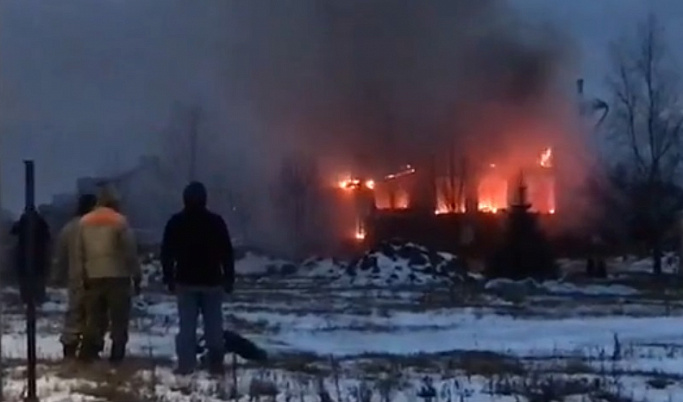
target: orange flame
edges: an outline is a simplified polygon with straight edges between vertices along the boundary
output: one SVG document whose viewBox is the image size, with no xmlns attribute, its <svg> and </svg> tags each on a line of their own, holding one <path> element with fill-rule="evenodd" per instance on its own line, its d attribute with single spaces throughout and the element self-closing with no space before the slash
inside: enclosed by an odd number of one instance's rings
<svg viewBox="0 0 683 402">
<path fill-rule="evenodd" d="M 479 211 L 487 213 L 497 213 L 499 209 L 496 206 L 489 203 L 483 202 L 479 202 L 478 207 Z"/>
<path fill-rule="evenodd" d="M 444 205 L 440 205 L 439 207 L 435 209 L 434 214 L 435 212 L 435 215 L 447 214 L 447 213 L 451 212 L 448 207 Z"/>
<path fill-rule="evenodd" d="M 549 168 L 552 167 L 552 159 L 553 155 L 552 148 L 548 146 L 541 154 L 539 160 L 539 165 L 543 167 Z"/>
<path fill-rule="evenodd" d="M 353 189 L 359 185 L 359 180 L 355 179 L 344 179 L 346 180 L 341 180 L 338 184 L 341 189 L 343 189 L 348 190 Z"/>
<path fill-rule="evenodd" d="M 361 187 L 361 180 L 357 179 L 346 179 L 338 182 L 338 187 L 344 190 L 355 190 Z M 362 182 L 362 185 L 366 188 L 374 191 L 375 185 L 375 181 L 371 179 Z"/>
<path fill-rule="evenodd" d="M 477 209 L 482 212 L 489 213 L 496 213 L 507 206 L 508 181 L 495 170 L 490 170 L 485 176 L 481 178 L 477 191 L 478 197 L 478 202 Z M 492 168 L 497 165 L 492 164 Z"/>
</svg>

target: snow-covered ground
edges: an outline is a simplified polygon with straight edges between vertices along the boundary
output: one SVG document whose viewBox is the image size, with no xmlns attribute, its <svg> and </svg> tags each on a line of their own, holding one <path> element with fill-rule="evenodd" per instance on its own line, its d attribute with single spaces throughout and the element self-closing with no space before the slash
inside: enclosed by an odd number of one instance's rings
<svg viewBox="0 0 683 402">
<path fill-rule="evenodd" d="M 251 255 L 240 262 L 241 271 L 235 294 L 226 298 L 224 310 L 228 326 L 267 348 L 273 358 L 264 366 L 238 361 L 237 392 L 245 400 L 252 394 L 278 393 L 277 400 L 321 400 L 321 392 L 329 392 L 332 400 L 422 400 L 432 386 L 440 401 L 590 401 L 683 401 L 683 302 L 676 297 L 676 288 L 652 293 L 634 284 L 546 282 L 542 283 L 478 282 L 464 281 L 426 267 L 420 256 L 411 255 L 412 264 L 399 257 L 379 256 L 373 261 L 342 264 L 321 258 L 281 271 L 288 263 Z M 114 373 L 103 363 L 86 370 L 66 369 L 55 363 L 61 352 L 58 336 L 66 299 L 63 291 L 51 290 L 50 301 L 42 307 L 38 327 L 38 352 L 41 363 L 39 387 L 42 401 L 115 400 L 171 401 L 228 400 L 234 385 L 232 370 L 224 379 L 211 379 L 200 373 L 193 380 L 172 376 L 177 316 L 173 298 L 149 287 L 136 301 L 129 348 L 131 357 L 125 366 Z M 2 355 L 19 366 L 26 355 L 23 312 L 13 303 L 17 292 L 7 288 L 3 294 L 6 308 Z M 5 393 L 11 397 L 23 391 L 23 378 L 19 367 L 8 369 Z M 385 281 L 396 270 L 424 275 L 425 280 Z M 364 265 L 370 279 L 359 281 L 361 275 L 349 273 L 349 267 Z M 514 297 L 509 297 L 508 288 L 515 288 Z M 442 255 L 437 261 L 454 260 Z"/>
</svg>

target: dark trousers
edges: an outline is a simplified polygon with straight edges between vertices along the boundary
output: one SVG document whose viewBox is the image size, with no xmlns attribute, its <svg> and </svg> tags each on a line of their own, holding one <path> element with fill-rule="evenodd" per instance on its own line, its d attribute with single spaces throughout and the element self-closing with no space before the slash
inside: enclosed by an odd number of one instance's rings
<svg viewBox="0 0 683 402">
<path fill-rule="evenodd" d="M 224 355 L 223 319 L 222 312 L 222 306 L 224 291 L 222 287 L 186 287 L 180 286 L 177 290 L 177 296 L 179 323 L 179 332 L 176 338 L 176 347 L 179 369 L 183 371 L 193 371 L 196 367 L 197 339 L 196 334 L 199 314 L 201 313 L 204 326 L 204 334 L 210 362 L 214 364 L 222 364 Z"/>
<path fill-rule="evenodd" d="M 70 284 L 67 291 L 68 299 L 67 309 L 64 318 L 64 323 L 60 342 L 66 346 L 79 347 L 86 327 L 86 315 L 85 292 L 81 285 Z M 100 316 L 101 322 L 99 322 L 100 339 L 102 343 L 97 346 L 100 351 L 103 347 L 103 339 L 108 327 L 109 320 L 107 316 Z"/>
<path fill-rule="evenodd" d="M 102 327 L 103 322 L 109 322 L 110 336 L 112 343 L 112 350 L 124 350 L 128 340 L 128 333 L 131 307 L 132 289 L 130 278 L 99 278 L 88 280 L 85 290 L 85 302 L 86 324 L 83 336 L 83 348 L 86 354 L 95 354 L 104 342 Z"/>
</svg>

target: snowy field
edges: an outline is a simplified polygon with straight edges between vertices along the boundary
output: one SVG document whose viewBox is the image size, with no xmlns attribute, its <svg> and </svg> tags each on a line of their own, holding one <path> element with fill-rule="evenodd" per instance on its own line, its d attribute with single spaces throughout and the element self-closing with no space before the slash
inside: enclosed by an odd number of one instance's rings
<svg viewBox="0 0 683 402">
<path fill-rule="evenodd" d="M 227 298 L 224 308 L 227 325 L 267 349 L 272 359 L 262 367 L 238 359 L 236 368 L 231 356 L 226 359 L 229 369 L 225 379 L 212 379 L 201 373 L 190 379 L 172 376 L 177 321 L 173 299 L 158 289 L 156 267 L 149 264 L 147 287 L 135 301 L 135 317 L 129 347 L 132 357 L 115 372 L 104 362 L 88 368 L 63 366 L 59 361 L 61 346 L 58 341 L 66 293 L 53 289 L 39 316 L 40 401 L 213 401 L 239 399 L 366 401 L 683 401 L 683 293 L 668 280 L 655 283 L 637 275 L 647 264 L 641 261 L 622 261 L 617 264 L 622 277 L 601 282 L 581 280 L 539 283 L 486 282 L 477 277 L 453 274 L 456 262 L 451 255 L 432 255 L 426 263 L 417 255 L 394 256 L 380 251 L 350 266 L 327 260 L 312 260 L 298 266 L 250 255 L 238 263 L 239 278 L 235 294 Z M 5 393 L 9 400 L 17 400 L 24 387 L 25 326 L 15 290 L 7 289 L 2 296 L 6 307 L 2 353 L 12 366 L 6 370 Z"/>
</svg>

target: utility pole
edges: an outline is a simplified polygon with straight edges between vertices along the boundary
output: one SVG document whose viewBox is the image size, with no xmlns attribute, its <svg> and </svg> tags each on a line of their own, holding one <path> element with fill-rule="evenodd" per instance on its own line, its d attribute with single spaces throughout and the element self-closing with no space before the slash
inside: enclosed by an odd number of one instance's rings
<svg viewBox="0 0 683 402">
<path fill-rule="evenodd" d="M 25 211 L 27 222 L 26 235 L 26 249 L 21 251 L 25 252 L 26 262 L 26 288 L 27 292 L 26 321 L 27 347 L 27 393 L 25 398 L 25 402 L 38 402 L 36 386 L 36 367 L 37 363 L 36 344 L 36 307 L 35 276 L 36 260 L 35 256 L 36 244 L 35 245 L 37 228 L 35 202 L 34 163 L 31 159 L 24 161 L 25 167 Z"/>
<path fill-rule="evenodd" d="M 193 107 L 190 112 L 190 121 L 189 130 L 190 139 L 189 171 L 188 174 L 189 174 L 188 181 L 193 181 L 197 180 L 197 159 L 198 137 L 198 127 L 200 116 L 200 111 L 199 107 Z"/>
</svg>

